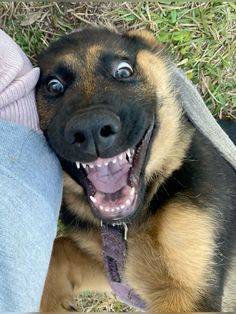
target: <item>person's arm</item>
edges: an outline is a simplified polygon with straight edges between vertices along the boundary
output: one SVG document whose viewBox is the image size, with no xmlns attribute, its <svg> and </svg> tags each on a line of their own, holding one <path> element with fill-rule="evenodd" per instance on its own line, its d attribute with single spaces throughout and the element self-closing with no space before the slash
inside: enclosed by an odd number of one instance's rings
<svg viewBox="0 0 236 314">
<path fill-rule="evenodd" d="M 60 165 L 55 155 L 48 146 L 43 135 L 38 126 L 38 118 L 35 105 L 34 88 L 38 78 L 39 69 L 33 69 L 27 58 L 20 49 L 4 32 L 0 31 L 0 170 L 0 295 L 0 311 L 14 311 L 31 312 L 39 310 L 40 301 L 50 259 L 53 242 L 56 235 L 58 215 L 61 201 L 62 189 L 62 175 Z"/>
</svg>

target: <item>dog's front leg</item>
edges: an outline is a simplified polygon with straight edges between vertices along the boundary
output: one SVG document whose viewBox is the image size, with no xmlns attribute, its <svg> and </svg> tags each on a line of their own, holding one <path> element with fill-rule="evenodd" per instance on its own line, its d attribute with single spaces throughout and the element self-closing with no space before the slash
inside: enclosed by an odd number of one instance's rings
<svg viewBox="0 0 236 314">
<path fill-rule="evenodd" d="M 75 243 L 71 239 L 63 237 L 55 239 L 51 260 L 47 277 L 41 302 L 41 306 L 40 310 L 44 312 L 55 311 L 74 311 L 78 308 L 74 299 L 79 292 L 87 290 L 101 292 L 109 291 L 110 290 L 104 273 L 102 264 L 98 261 L 97 261 L 89 255 L 81 251 Z"/>
<path fill-rule="evenodd" d="M 214 270 L 215 250 L 215 220 L 210 214 L 210 210 L 197 207 L 190 201 L 188 203 L 180 199 L 176 199 L 162 207 L 157 215 L 150 218 L 146 224 L 141 225 L 139 229 L 133 234 L 131 229 L 128 241 L 128 253 L 125 273 L 127 280 L 133 288 L 143 299 L 147 305 L 147 309 L 154 312 L 183 312 L 204 311 L 219 310 L 218 303 L 212 300 L 211 293 L 213 290 L 216 279 Z"/>
</svg>

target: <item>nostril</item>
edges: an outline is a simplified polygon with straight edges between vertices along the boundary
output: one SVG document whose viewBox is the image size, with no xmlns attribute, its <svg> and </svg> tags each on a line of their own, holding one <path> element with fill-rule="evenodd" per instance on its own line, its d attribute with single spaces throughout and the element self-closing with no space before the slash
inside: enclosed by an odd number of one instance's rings
<svg viewBox="0 0 236 314">
<path fill-rule="evenodd" d="M 100 135 L 103 137 L 109 137 L 111 135 L 115 134 L 115 133 L 110 125 L 105 125 L 107 126 L 103 126 L 100 131 Z"/>
<path fill-rule="evenodd" d="M 74 139 L 73 144 L 78 143 L 83 144 L 81 143 L 85 142 L 86 139 L 83 133 L 79 132 L 76 132 L 74 135 Z"/>
</svg>

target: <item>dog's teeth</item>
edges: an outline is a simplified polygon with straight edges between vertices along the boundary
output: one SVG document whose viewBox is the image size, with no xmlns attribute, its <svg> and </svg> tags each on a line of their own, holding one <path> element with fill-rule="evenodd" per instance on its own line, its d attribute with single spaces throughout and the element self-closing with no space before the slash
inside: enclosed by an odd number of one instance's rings
<svg viewBox="0 0 236 314">
<path fill-rule="evenodd" d="M 129 205 L 131 204 L 131 202 L 128 198 L 128 200 L 126 200 L 126 204 Z"/>
<path fill-rule="evenodd" d="M 130 195 L 133 196 L 134 196 L 135 192 L 135 188 L 133 187 L 130 192 Z"/>
<path fill-rule="evenodd" d="M 108 162 L 105 162 L 105 166 L 108 166 Z"/>
<path fill-rule="evenodd" d="M 97 168 L 98 166 L 99 168 L 103 166 L 101 164 L 97 164 Z"/>
<path fill-rule="evenodd" d="M 122 210 L 123 209 L 125 208 L 125 205 L 122 205 L 120 206 Z"/>
<path fill-rule="evenodd" d="M 121 154 L 118 156 L 121 161 L 123 158 L 123 154 Z"/>
<path fill-rule="evenodd" d="M 113 165 L 114 164 L 118 161 L 117 160 L 115 157 L 112 161 Z"/>
<path fill-rule="evenodd" d="M 87 165 L 84 163 L 82 163 L 82 165 L 85 169 Z"/>
<path fill-rule="evenodd" d="M 120 210 L 120 209 L 119 205 L 117 208 L 116 206 L 116 210 Z"/>
<path fill-rule="evenodd" d="M 101 204 L 99 207 L 100 210 L 103 210 L 104 208 Z"/>
<path fill-rule="evenodd" d="M 95 198 L 92 196 L 90 196 L 91 201 L 94 203 L 96 203 L 97 202 Z"/>
<path fill-rule="evenodd" d="M 91 164 L 87 165 L 91 168 L 94 168 L 94 165 Z"/>
<path fill-rule="evenodd" d="M 79 170 L 80 167 L 80 162 L 76 162 L 76 165 Z"/>
<path fill-rule="evenodd" d="M 131 161 L 131 153 L 130 149 L 128 149 L 126 154 L 127 154 L 129 161 Z"/>
<path fill-rule="evenodd" d="M 114 212 L 116 210 L 113 208 L 112 207 L 111 212 Z"/>
<path fill-rule="evenodd" d="M 105 210 L 106 212 L 110 211 L 109 208 L 106 208 Z"/>
</svg>

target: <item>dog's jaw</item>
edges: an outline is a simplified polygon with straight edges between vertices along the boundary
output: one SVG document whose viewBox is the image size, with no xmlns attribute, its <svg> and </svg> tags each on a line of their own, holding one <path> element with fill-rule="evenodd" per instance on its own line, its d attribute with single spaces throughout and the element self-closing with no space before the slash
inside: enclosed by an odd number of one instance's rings
<svg viewBox="0 0 236 314">
<path fill-rule="evenodd" d="M 95 216 L 102 220 L 110 222 L 119 221 L 123 220 L 133 215 L 137 208 L 139 202 L 142 184 L 141 172 L 144 170 L 150 145 L 150 141 L 154 127 L 154 122 L 152 122 L 139 143 L 133 149 L 129 149 L 111 158 L 98 158 L 94 161 L 88 163 L 76 162 L 77 170 L 80 177 L 83 177 L 82 182 L 88 201 Z"/>
<path fill-rule="evenodd" d="M 128 215 L 132 212 L 137 196 L 136 188 L 133 185 L 129 178 L 129 173 L 132 167 L 132 163 L 134 155 L 134 150 L 128 150 L 112 158 L 99 158 L 92 162 L 86 164 L 77 162 L 77 167 L 83 167 L 84 173 L 91 184 L 87 190 L 89 201 L 97 216 L 102 218 L 109 217 L 112 219 L 122 218 L 119 216 Z"/>
</svg>

